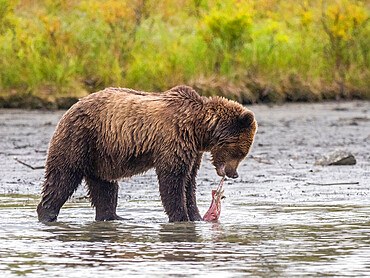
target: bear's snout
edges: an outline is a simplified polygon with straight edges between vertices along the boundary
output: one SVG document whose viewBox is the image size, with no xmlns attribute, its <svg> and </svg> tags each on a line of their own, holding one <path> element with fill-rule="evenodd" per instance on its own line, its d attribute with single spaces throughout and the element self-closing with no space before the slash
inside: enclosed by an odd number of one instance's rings
<svg viewBox="0 0 370 278">
<path fill-rule="evenodd" d="M 216 171 L 218 175 L 222 177 L 226 176 L 230 178 L 236 179 L 239 176 L 237 172 L 237 169 L 239 162 L 236 162 L 232 161 L 232 162 L 224 164 L 222 164 L 218 166 L 216 166 Z"/>
<path fill-rule="evenodd" d="M 225 173 L 227 177 L 235 179 L 239 177 L 237 170 L 239 163 L 239 161 L 235 160 L 234 160 L 227 163 L 226 164 L 225 169 Z"/>
<path fill-rule="evenodd" d="M 226 175 L 227 177 L 235 179 L 238 178 L 239 175 L 238 174 L 236 170 L 228 169 L 228 167 L 226 167 Z"/>
</svg>

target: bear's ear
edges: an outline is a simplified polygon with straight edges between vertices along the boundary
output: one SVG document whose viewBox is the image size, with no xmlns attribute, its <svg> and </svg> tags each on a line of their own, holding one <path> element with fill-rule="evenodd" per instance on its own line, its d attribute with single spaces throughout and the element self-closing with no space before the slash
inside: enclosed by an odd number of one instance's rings
<svg viewBox="0 0 370 278">
<path fill-rule="evenodd" d="M 254 114 L 250 111 L 245 111 L 239 116 L 238 123 L 239 128 L 243 129 L 249 127 L 252 123 L 254 120 Z"/>
</svg>

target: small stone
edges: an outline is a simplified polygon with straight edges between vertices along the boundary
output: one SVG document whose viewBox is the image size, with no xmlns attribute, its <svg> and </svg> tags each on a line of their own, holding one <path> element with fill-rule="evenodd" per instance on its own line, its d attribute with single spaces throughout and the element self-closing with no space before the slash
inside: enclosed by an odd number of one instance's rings
<svg viewBox="0 0 370 278">
<path fill-rule="evenodd" d="M 354 165 L 356 164 L 356 160 L 354 156 L 354 155 L 347 151 L 343 150 L 337 150 L 333 152 L 324 156 L 314 164 L 317 165 L 327 166 L 331 165 Z"/>
</svg>

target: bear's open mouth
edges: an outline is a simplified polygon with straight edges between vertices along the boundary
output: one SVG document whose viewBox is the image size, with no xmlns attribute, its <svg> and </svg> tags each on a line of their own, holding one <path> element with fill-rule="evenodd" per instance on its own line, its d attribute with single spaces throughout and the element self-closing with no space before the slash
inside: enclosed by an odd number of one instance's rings
<svg viewBox="0 0 370 278">
<path fill-rule="evenodd" d="M 221 164 L 216 166 L 216 171 L 219 176 L 224 177 L 226 175 L 225 168 L 225 164 Z"/>
</svg>

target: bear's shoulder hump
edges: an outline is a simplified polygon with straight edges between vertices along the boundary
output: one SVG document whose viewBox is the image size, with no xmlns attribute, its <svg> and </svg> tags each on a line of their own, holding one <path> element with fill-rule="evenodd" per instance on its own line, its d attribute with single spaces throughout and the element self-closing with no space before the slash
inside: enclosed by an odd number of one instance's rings
<svg viewBox="0 0 370 278">
<path fill-rule="evenodd" d="M 180 96 L 185 98 L 196 99 L 198 100 L 202 98 L 200 96 L 192 87 L 184 85 L 179 85 L 177 86 L 176 86 L 167 91 L 168 92 L 175 93 Z"/>
</svg>

